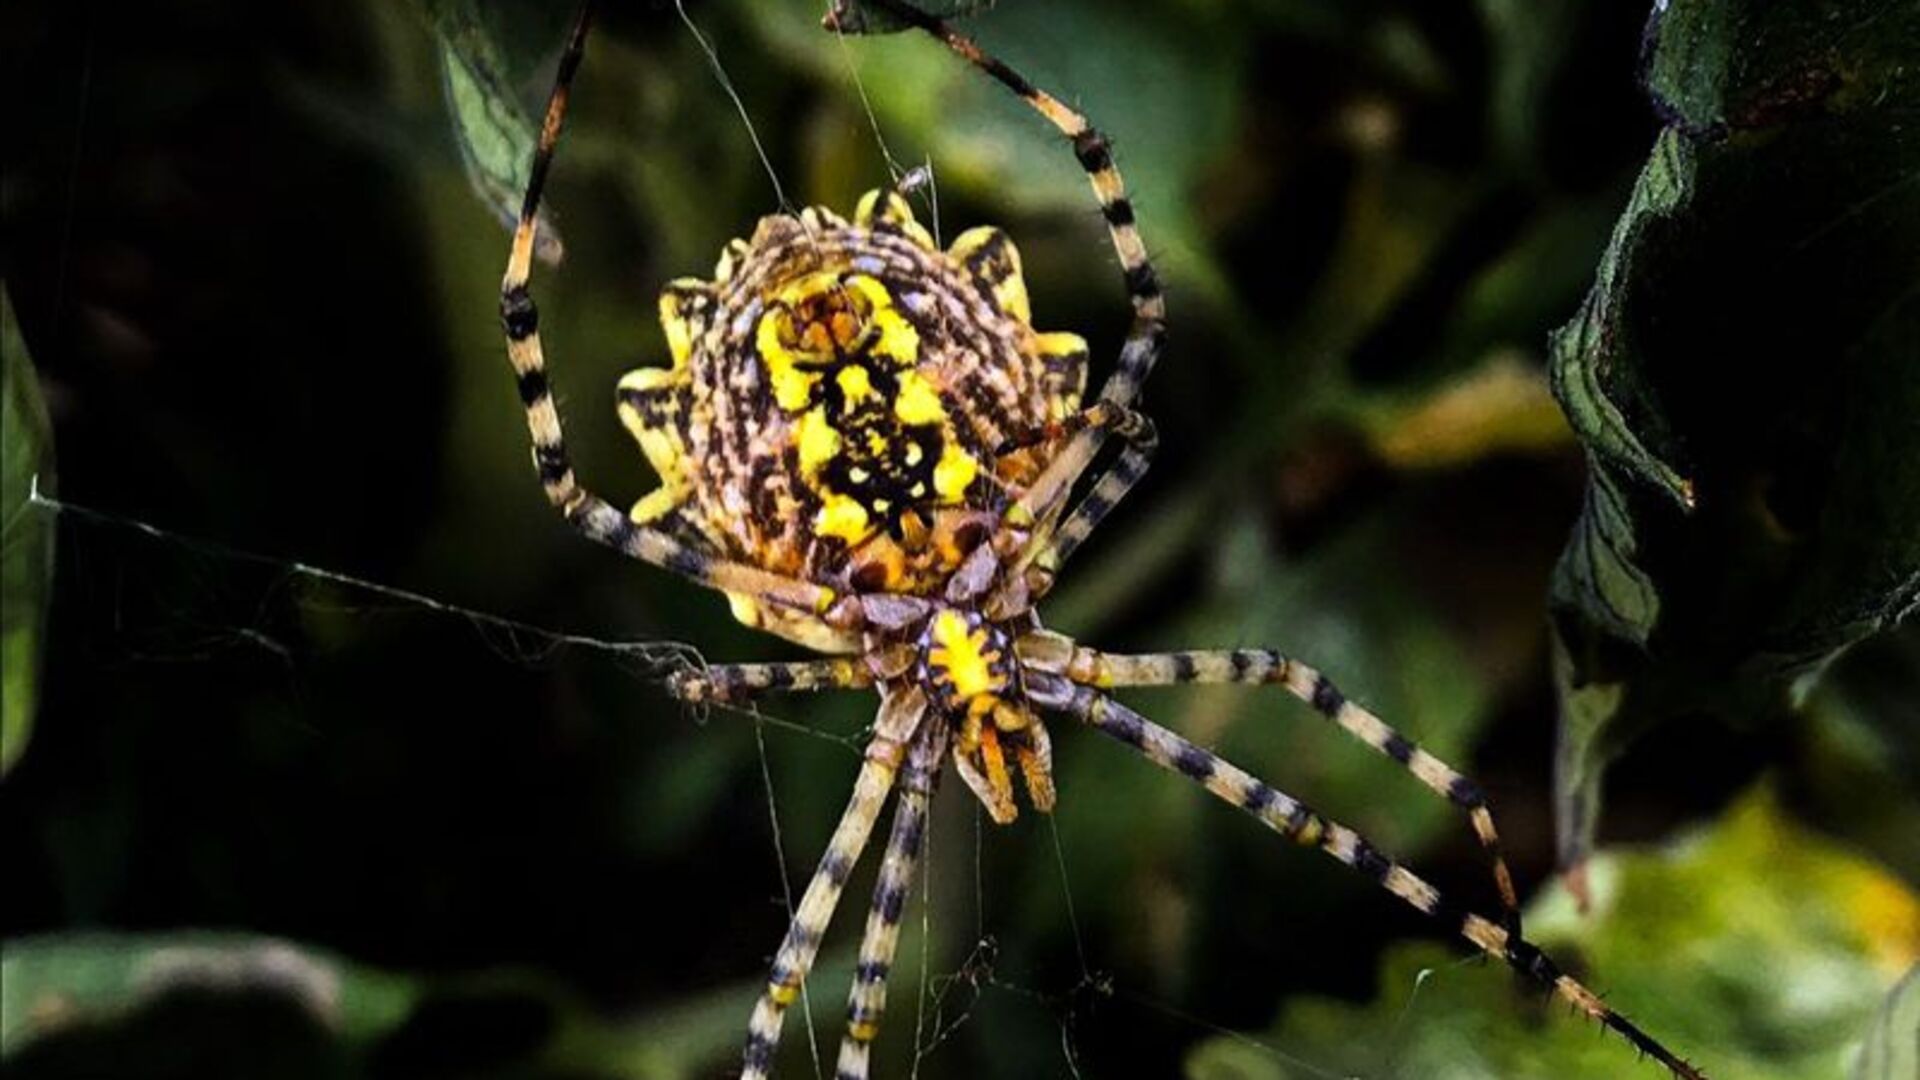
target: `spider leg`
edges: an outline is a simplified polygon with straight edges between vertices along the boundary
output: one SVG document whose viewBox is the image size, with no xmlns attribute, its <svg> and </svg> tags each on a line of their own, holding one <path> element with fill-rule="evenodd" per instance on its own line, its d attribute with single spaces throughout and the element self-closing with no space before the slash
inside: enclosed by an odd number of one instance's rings
<svg viewBox="0 0 1920 1080">
<path fill-rule="evenodd" d="M 583 3 L 564 49 L 539 136 L 501 290 L 501 314 L 510 359 L 527 416 L 536 468 L 548 500 L 579 533 L 641 561 L 653 564 L 713 588 L 764 599 L 804 611 L 824 613 L 836 598 L 832 589 L 719 559 L 658 529 L 639 524 L 580 484 L 574 473 L 546 371 L 538 324 L 538 310 L 528 290 L 536 227 L 536 215 L 566 111 L 571 82 L 582 57 L 591 20 L 592 3 Z"/>
<path fill-rule="evenodd" d="M 1423 784 L 1464 810 L 1491 862 L 1507 931 L 1520 934 L 1520 912 L 1512 877 L 1503 856 L 1489 801 L 1479 785 L 1407 738 L 1371 712 L 1349 700 L 1331 681 L 1312 667 L 1271 650 L 1182 651 L 1147 655 L 1115 655 L 1076 646 L 1066 673 L 1074 681 L 1097 687 L 1203 684 L 1280 685 L 1348 733 L 1402 766 Z"/>
<path fill-rule="evenodd" d="M 1149 427 L 1147 440 L 1129 443 L 1118 457 L 1051 533 L 1026 553 L 1028 584 L 1031 597 L 1036 600 L 1050 591 L 1060 569 L 1146 473 L 1157 445 L 1157 438 Z"/>
<path fill-rule="evenodd" d="M 932 724 L 914 743 L 899 780 L 900 790 L 889 841 L 878 876 L 848 1002 L 847 1027 L 840 1047 L 835 1080 L 865 1080 L 870 1076 L 872 1042 L 877 1036 L 886 1003 L 887 983 L 898 942 L 900 918 L 913 879 L 924 836 L 928 805 L 937 782 L 948 733 L 944 724 Z"/>
<path fill-rule="evenodd" d="M 1157 435 L 1149 417 L 1130 408 L 1103 400 L 1059 420 L 1049 422 L 1010 438 L 997 449 L 996 456 L 1074 436 L 1089 428 L 1099 428 L 1121 436 L 1133 444 L 1145 443 L 1157 445 Z"/>
<path fill-rule="evenodd" d="M 1292 797 L 1099 692 L 1049 673 L 1028 671 L 1028 689 L 1035 704 L 1068 713 L 1135 750 L 1156 764 L 1193 780 L 1224 801 L 1246 810 L 1274 831 L 1304 846 L 1316 847 L 1368 877 L 1411 906 L 1456 931 L 1479 951 L 1501 960 L 1661 1063 L 1681 1080 L 1702 1080 L 1702 1074 L 1617 1012 L 1524 938 L 1477 914 L 1456 909 L 1433 886 L 1389 858 L 1355 831 L 1325 818 Z"/>
<path fill-rule="evenodd" d="M 814 963 L 824 933 L 853 868 L 864 849 L 906 752 L 907 741 L 914 736 L 926 711 L 925 695 L 911 689 L 890 694 L 883 700 L 874 737 L 870 741 L 849 802 L 823 856 L 796 909 L 772 965 L 767 986 L 754 1007 L 743 1052 L 742 1080 L 767 1080 L 772 1064 L 787 1007 L 795 1000 Z"/>
<path fill-rule="evenodd" d="M 1130 408 L 1163 349 L 1166 326 L 1166 301 L 1142 237 L 1122 177 L 1113 161 L 1109 139 L 1083 115 L 1041 89 L 941 19 L 900 0 L 869 0 L 873 5 L 941 40 L 948 48 L 1017 95 L 1067 138 L 1094 191 L 1119 261 L 1135 317 L 1114 370 L 1101 391 L 1102 404 Z M 1012 524 L 1025 528 L 1041 523 L 1089 467 L 1111 428 L 1095 425 L 1079 429 L 1006 514 Z M 1040 526 L 1015 567 L 1024 567 L 1047 543 L 1049 530 Z M 1144 462 L 1135 460 L 1130 466 L 1143 469 Z M 1098 514 L 1082 521 L 1097 524 Z"/>
<path fill-rule="evenodd" d="M 1101 428 L 1125 439 L 1124 449 L 1062 521 L 1053 527 L 1050 535 L 1028 545 L 1020 560 L 1028 569 L 1026 586 L 1033 601 L 1048 593 L 1062 566 L 1145 474 L 1158 447 L 1158 432 L 1149 417 L 1134 410 L 1103 400 L 1002 449 L 1002 453 L 1024 442 L 1039 443 L 1075 435 L 1088 428 Z"/>
<path fill-rule="evenodd" d="M 830 658 L 808 661 L 715 665 L 676 672 L 668 678 L 668 690 L 680 700 L 695 704 L 710 702 L 738 704 L 768 693 L 866 688 L 873 684 L 873 675 L 863 662 L 849 658 Z"/>
</svg>

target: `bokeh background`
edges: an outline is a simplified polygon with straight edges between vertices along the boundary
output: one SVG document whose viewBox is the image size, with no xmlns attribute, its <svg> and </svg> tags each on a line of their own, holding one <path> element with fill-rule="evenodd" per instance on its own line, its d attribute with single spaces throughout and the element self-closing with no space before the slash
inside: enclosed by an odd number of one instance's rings
<svg viewBox="0 0 1920 1080">
<path fill-rule="evenodd" d="M 479 124 L 448 63 L 489 63 L 510 103 L 537 107 L 567 18 L 561 4 L 205 3 L 13 5 L 1 19 L 9 85 L 5 256 L 9 408 L 34 362 L 52 437 L 10 411 L 7 449 L 57 454 L 58 499 L 20 512 L 50 532 L 59 569 L 46 594 L 7 599 L 46 616 L 41 655 L 7 653 L 6 694 L 32 725 L 9 728 L 4 821 L 4 1062 L 23 1076 L 673 1077 L 726 1075 L 785 916 L 847 796 L 872 700 L 860 695 L 769 701 L 762 716 L 681 709 L 657 683 L 690 644 L 715 661 L 795 655 L 731 623 L 721 600 L 574 539 L 539 498 L 497 323 L 506 238 L 494 202 L 511 182 L 513 117 Z M 1556 882 L 1548 580 L 1583 504 L 1585 454 L 1548 390 L 1548 336 L 1579 309 L 1663 120 L 1638 82 L 1647 11 L 1599 0 L 1125 5 L 1007 0 L 968 27 L 1111 132 L 1173 305 L 1173 345 L 1148 394 L 1164 447 L 1149 479 L 1072 567 L 1047 611 L 1051 624 L 1112 648 L 1267 645 L 1297 654 L 1489 788 L 1540 939 L 1654 1033 L 1724 1077 L 1834 1077 L 1911 1059 L 1918 995 L 1887 996 L 1920 952 L 1920 643 L 1910 628 L 1865 640 L 1766 710 L 1690 709 L 1650 727 L 1611 769 L 1585 916 Z M 993 828 L 958 783 L 942 791 L 879 1054 L 883 1076 L 1651 1076 L 1655 1072 L 1331 861 L 1292 847 L 1116 745 L 1058 727 L 1059 812 Z M 786 200 L 845 208 L 898 165 L 932 164 L 941 235 L 991 221 L 1019 242 L 1040 327 L 1077 330 L 1111 357 L 1128 313 L 1099 217 L 1071 158 L 1020 105 L 922 39 L 823 34 L 813 0 L 688 3 L 726 81 L 672 3 L 603 3 L 548 201 L 566 256 L 535 272 L 551 365 L 584 477 L 620 502 L 652 484 L 611 409 L 618 374 L 665 356 L 653 297 Z M 1202 689 L 1133 694 L 1139 707 L 1365 832 L 1471 904 L 1491 905 L 1489 878 L 1464 820 L 1409 778 L 1280 694 Z M 856 876 L 810 995 L 823 1056 L 834 1044 L 871 871 Z M 784 1074 L 810 1076 L 806 1023 L 788 1023 Z"/>
</svg>

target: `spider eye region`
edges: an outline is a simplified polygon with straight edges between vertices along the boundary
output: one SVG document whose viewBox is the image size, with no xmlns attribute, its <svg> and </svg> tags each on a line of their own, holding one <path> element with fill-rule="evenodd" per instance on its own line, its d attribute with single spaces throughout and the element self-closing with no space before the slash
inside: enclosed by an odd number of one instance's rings
<svg viewBox="0 0 1920 1080">
<path fill-rule="evenodd" d="M 760 319 L 754 339 L 778 408 L 791 419 L 789 430 L 801 478 L 819 500 L 813 531 L 854 546 L 883 529 L 898 540 L 909 511 L 963 504 L 980 472 L 979 462 L 952 436 L 953 424 L 938 388 L 920 367 L 920 334 L 895 305 L 891 293 L 878 279 L 859 273 L 820 271 L 800 276 L 777 290 Z"/>
</svg>

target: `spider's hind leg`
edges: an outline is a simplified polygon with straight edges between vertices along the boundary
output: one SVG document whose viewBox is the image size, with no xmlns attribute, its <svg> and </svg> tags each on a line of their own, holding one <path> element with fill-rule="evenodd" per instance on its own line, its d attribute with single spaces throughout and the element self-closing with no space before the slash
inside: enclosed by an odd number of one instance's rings
<svg viewBox="0 0 1920 1080">
<path fill-rule="evenodd" d="M 742 1080 L 765 1080 L 770 1074 L 786 1010 L 797 998 L 813 966 L 825 932 L 855 864 L 866 848 L 873 828 L 911 742 L 920 731 L 927 705 L 924 693 L 910 688 L 885 697 L 851 797 L 793 916 L 773 962 L 766 987 L 752 1011 L 743 1053 Z"/>
<path fill-rule="evenodd" d="M 1014 569 L 1029 571 L 1027 587 L 1034 600 L 1048 593 L 1061 567 L 1144 476 L 1158 447 L 1158 431 L 1149 417 L 1133 409 L 1104 400 L 1071 414 L 1001 448 L 1003 453 L 1029 443 L 1040 444 L 1077 437 L 1082 431 L 1111 432 L 1124 440 L 1124 448 L 1065 518 L 1023 551 Z"/>
<path fill-rule="evenodd" d="M 1409 905 L 1449 927 L 1482 952 L 1504 962 L 1665 1066 L 1678 1080 L 1704 1080 L 1700 1072 L 1612 1008 L 1581 983 L 1565 973 L 1537 947 L 1507 929 L 1475 913 L 1463 911 L 1448 903 L 1435 887 L 1390 858 L 1352 829 L 1322 817 L 1304 804 L 1218 756 L 1151 721 L 1104 694 L 1047 672 L 1032 672 L 1027 683 L 1036 703 L 1072 715 L 1164 768 L 1191 779 L 1222 800 L 1249 812 L 1272 830 L 1304 846 L 1315 847 L 1366 876 Z"/>
<path fill-rule="evenodd" d="M 1315 669 L 1272 650 L 1251 649 L 1173 652 L 1142 655 L 1107 654 L 1076 645 L 1064 671 L 1074 681 L 1097 687 L 1203 684 L 1279 685 L 1357 739 L 1402 766 L 1420 782 L 1464 811 L 1491 863 L 1506 930 L 1518 937 L 1521 925 L 1517 893 L 1501 847 L 1489 803 L 1479 785 L 1410 740 L 1367 709 L 1351 701 L 1328 679 Z"/>
<path fill-rule="evenodd" d="M 924 840 L 928 806 L 937 782 L 947 739 L 946 725 L 934 724 L 915 740 L 901 775 L 893 825 L 876 884 L 847 1006 L 847 1027 L 840 1049 L 835 1073 L 837 1080 L 867 1080 L 871 1072 L 871 1049 L 885 1010 L 888 980 L 898 942 L 900 921 Z"/>
</svg>

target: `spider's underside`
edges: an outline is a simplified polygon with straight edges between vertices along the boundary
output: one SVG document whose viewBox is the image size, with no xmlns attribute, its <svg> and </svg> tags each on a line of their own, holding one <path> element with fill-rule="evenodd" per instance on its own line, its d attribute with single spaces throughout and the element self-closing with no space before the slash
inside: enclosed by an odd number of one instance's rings
<svg viewBox="0 0 1920 1080">
<path fill-rule="evenodd" d="M 1066 559 L 1146 470 L 1155 435 L 1133 404 L 1164 343 L 1165 304 L 1104 135 L 944 23 L 897 0 L 868 0 L 931 34 L 1024 99 L 1063 134 L 1088 174 L 1120 262 L 1134 312 L 1132 331 L 1097 402 L 1082 406 L 1088 350 L 1079 336 L 1033 330 L 1017 249 L 999 230 L 974 228 L 941 251 L 895 191 L 868 194 L 849 221 L 819 207 L 763 219 L 751 238 L 727 246 L 710 280 L 679 279 L 660 298 L 670 362 L 630 373 L 620 382 L 620 411 L 662 484 L 624 514 L 584 488 L 574 476 L 549 386 L 528 282 L 539 198 L 587 31 L 584 9 L 561 62 L 503 285 L 501 312 L 547 498 L 584 535 L 724 592 L 739 620 L 828 654 L 822 661 L 708 667 L 676 677 L 671 687 L 682 699 L 739 701 L 761 692 L 874 687 L 882 700 L 851 800 L 793 917 L 750 1021 L 742 1075 L 756 1079 L 770 1072 L 785 1011 L 808 975 L 834 908 L 890 792 L 900 792 L 859 956 L 836 1075 L 868 1077 L 904 901 L 920 849 L 928 802 L 946 757 L 997 823 L 1016 817 L 1015 773 L 1036 810 L 1052 809 L 1051 750 L 1043 713 L 1074 719 L 1106 733 L 1302 844 L 1324 850 L 1585 1012 L 1685 1078 L 1700 1074 L 1561 971 L 1521 936 L 1516 896 L 1478 786 L 1347 699 L 1315 670 L 1267 649 L 1113 656 L 1044 629 L 1034 609 Z M 1495 921 L 1458 908 L 1354 832 L 1112 699 L 1110 687 L 1198 682 L 1278 684 L 1466 811 L 1491 860 L 1503 915 Z M 1110 437 L 1121 449 L 1105 467 L 1094 466 Z"/>
</svg>

